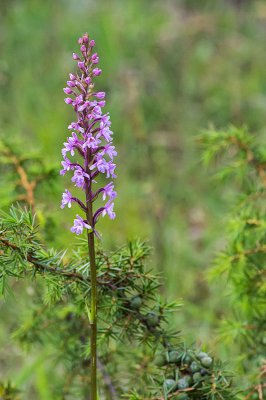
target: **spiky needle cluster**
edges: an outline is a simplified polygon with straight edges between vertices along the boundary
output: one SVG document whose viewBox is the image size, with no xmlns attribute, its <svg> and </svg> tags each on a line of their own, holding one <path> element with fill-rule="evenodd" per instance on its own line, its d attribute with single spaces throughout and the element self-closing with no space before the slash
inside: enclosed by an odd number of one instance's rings
<svg viewBox="0 0 266 400">
<path fill-rule="evenodd" d="M 72 179 L 73 184 L 83 190 L 86 195 L 86 203 L 73 196 L 69 190 L 65 190 L 63 194 L 61 207 L 64 208 L 67 204 L 70 208 L 73 202 L 77 203 L 87 216 L 83 218 L 77 214 L 74 224 L 71 229 L 72 233 L 81 234 L 84 228 L 91 230 L 97 234 L 95 226 L 100 216 L 108 215 L 111 219 L 115 219 L 114 205 L 113 201 L 116 195 L 112 181 L 103 186 L 97 187 L 93 190 L 92 186 L 97 184 L 96 179 L 99 174 L 103 174 L 107 178 L 115 178 L 116 176 L 114 172 L 116 167 L 113 161 L 117 153 L 112 143 L 112 132 L 110 128 L 111 123 L 109 113 L 103 113 L 102 109 L 105 105 L 105 92 L 98 92 L 94 90 L 93 79 L 101 74 L 101 70 L 97 66 L 99 59 L 97 53 L 93 52 L 95 41 L 89 39 L 87 32 L 78 41 L 80 48 L 81 56 L 73 52 L 73 59 L 77 61 L 78 71 L 76 74 L 69 74 L 70 79 L 64 91 L 69 97 L 65 98 L 65 102 L 73 107 L 77 116 L 77 120 L 71 123 L 68 128 L 73 132 L 64 144 L 62 151 L 63 159 L 62 163 L 63 169 L 59 172 L 62 176 L 68 171 L 74 171 Z M 103 201 L 106 201 L 105 205 L 99 207 L 88 219 L 89 207 L 92 211 L 92 204 L 99 196 L 101 195 Z M 72 161 L 67 157 L 72 155 Z M 77 159 L 73 160 L 77 155 Z"/>
</svg>

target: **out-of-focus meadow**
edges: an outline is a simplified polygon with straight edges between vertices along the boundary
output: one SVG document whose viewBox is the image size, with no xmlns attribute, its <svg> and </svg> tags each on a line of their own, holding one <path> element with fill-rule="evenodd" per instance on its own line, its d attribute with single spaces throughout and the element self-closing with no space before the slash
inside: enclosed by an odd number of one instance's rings
<svg viewBox="0 0 266 400">
<path fill-rule="evenodd" d="M 66 139 L 68 125 L 75 116 L 64 102 L 63 88 L 69 74 L 73 69 L 72 52 L 76 50 L 78 36 L 87 31 L 96 41 L 103 75 L 98 80 L 98 89 L 107 91 L 107 109 L 111 114 L 114 140 L 118 150 L 117 186 L 118 196 L 116 203 L 117 219 L 113 222 L 103 221 L 100 228 L 103 235 L 103 246 L 113 248 L 135 237 L 149 240 L 154 249 L 151 264 L 164 278 L 164 293 L 168 298 L 183 299 L 184 307 L 175 318 L 175 323 L 183 332 L 188 341 L 207 342 L 224 358 L 232 351 L 221 343 L 217 343 L 216 329 L 229 308 L 228 290 L 224 281 L 208 283 L 206 276 L 216 251 L 224 246 L 225 216 L 234 199 L 235 188 L 229 184 L 221 189 L 210 178 L 210 172 L 201 165 L 201 153 L 196 138 L 201 131 L 211 125 L 221 129 L 232 123 L 237 126 L 247 125 L 252 132 L 262 135 L 265 130 L 266 100 L 266 1 L 160 0 L 81 0 L 77 1 L 65 0 L 0 0 L 0 35 L 1 55 L 0 68 L 1 104 L 0 127 L 2 136 L 12 138 L 26 151 L 30 148 L 39 150 L 46 162 L 60 167 L 62 142 Z M 36 208 L 41 222 L 44 214 L 48 211 L 56 222 L 56 235 L 49 240 L 56 247 L 73 247 L 73 236 L 69 231 L 75 211 L 60 211 L 61 192 L 70 185 L 67 179 L 58 179 L 56 186 L 39 193 L 39 203 Z M 6 346 L 15 318 L 19 318 L 19 311 L 28 300 L 22 292 L 16 299 L 1 305 L 0 343 L 2 348 Z M 0 194 L 6 199 L 8 187 L 1 185 Z M 4 350 L 0 357 L 4 372 L 6 355 Z M 40 386 L 44 375 L 39 367 Z M 18 380 L 27 375 L 26 369 Z"/>
</svg>

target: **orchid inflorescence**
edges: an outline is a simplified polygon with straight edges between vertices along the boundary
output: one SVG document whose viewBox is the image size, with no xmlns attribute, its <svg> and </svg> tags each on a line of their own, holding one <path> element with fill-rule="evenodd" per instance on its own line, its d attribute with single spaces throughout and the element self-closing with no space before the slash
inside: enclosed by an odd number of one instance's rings
<svg viewBox="0 0 266 400">
<path fill-rule="evenodd" d="M 92 52 L 95 45 L 95 40 L 90 40 L 87 32 L 78 41 L 80 46 L 81 56 L 73 52 L 73 59 L 77 61 L 79 72 L 75 74 L 69 74 L 70 79 L 63 91 L 71 97 L 64 98 L 66 103 L 72 105 L 77 115 L 77 121 L 71 123 L 68 128 L 72 133 L 65 143 L 62 152 L 63 157 L 61 175 L 65 175 L 66 171 L 74 171 L 71 181 L 86 193 L 86 202 L 84 203 L 78 198 L 73 196 L 69 190 L 65 190 L 63 194 L 61 208 L 66 206 L 70 207 L 75 201 L 86 214 L 85 219 L 77 214 L 74 224 L 70 231 L 79 235 L 82 233 L 84 228 L 92 230 L 97 234 L 95 229 L 95 225 L 101 215 L 105 217 L 106 213 L 111 219 L 115 219 L 114 205 L 113 201 L 117 195 L 114 189 L 114 185 L 112 181 L 105 185 L 97 188 L 93 190 L 92 185 L 98 183 L 94 180 L 100 173 L 105 175 L 106 178 L 116 178 L 115 171 L 116 166 L 113 160 L 117 153 L 112 143 L 112 132 L 110 129 L 111 124 L 109 113 L 103 113 L 102 109 L 105 105 L 105 92 L 95 92 L 93 79 L 101 74 L 101 69 L 95 66 L 100 62 L 97 53 Z M 88 209 L 99 196 L 100 194 L 106 203 L 94 212 L 90 221 L 88 221 Z M 77 155 L 82 158 L 82 162 L 77 161 L 71 162 L 67 156 L 69 153 L 73 158 Z"/>
</svg>

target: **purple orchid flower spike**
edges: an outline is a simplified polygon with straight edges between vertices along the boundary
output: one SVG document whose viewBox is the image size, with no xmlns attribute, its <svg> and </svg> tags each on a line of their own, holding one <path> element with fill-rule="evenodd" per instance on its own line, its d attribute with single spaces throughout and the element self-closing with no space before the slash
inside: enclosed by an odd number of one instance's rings
<svg viewBox="0 0 266 400">
<path fill-rule="evenodd" d="M 74 220 L 74 225 L 71 229 L 72 233 L 81 234 L 84 228 L 91 230 L 98 236 L 94 227 L 100 216 L 108 215 L 112 219 L 116 218 L 113 209 L 114 205 L 113 201 L 116 195 L 112 181 L 97 188 L 95 178 L 100 174 L 108 178 L 116 178 L 115 171 L 116 166 L 113 160 L 117 153 L 112 142 L 112 132 L 110 128 L 111 125 L 109 113 L 104 113 L 102 109 L 105 107 L 105 92 L 97 92 L 94 88 L 94 79 L 100 75 L 102 71 L 96 66 L 99 62 L 99 58 L 98 54 L 92 51 L 95 45 L 95 40 L 89 40 L 88 34 L 84 34 L 79 40 L 80 49 L 81 55 L 73 53 L 73 59 L 77 61 L 78 71 L 76 74 L 71 73 L 67 82 L 67 86 L 63 91 L 69 96 L 64 101 L 73 107 L 77 117 L 76 121 L 72 122 L 68 127 L 71 131 L 71 135 L 67 138 L 62 151 L 63 159 L 62 164 L 63 168 L 59 174 L 64 175 L 68 172 L 74 172 L 71 180 L 75 186 L 81 189 L 85 194 L 86 199 L 84 203 L 80 200 L 72 197 L 71 193 L 67 190 L 63 193 L 61 209 L 66 206 L 71 207 L 73 202 L 78 204 L 86 215 L 83 219 L 79 216 Z M 102 193 L 102 200 L 107 203 L 98 207 L 89 219 L 88 215 L 90 210 L 92 210 L 92 203 L 99 198 L 98 193 Z"/>
<path fill-rule="evenodd" d="M 88 34 L 84 34 L 78 41 L 81 54 L 73 53 L 73 58 L 77 63 L 78 70 L 76 74 L 70 73 L 64 93 L 68 96 L 65 100 L 66 104 L 71 105 L 76 113 L 76 121 L 72 122 L 68 128 L 72 134 L 66 139 L 62 151 L 63 159 L 60 174 L 65 175 L 68 171 L 73 174 L 71 180 L 73 184 L 84 192 L 84 200 L 72 196 L 71 192 L 67 190 L 63 193 L 61 207 L 71 207 L 74 202 L 79 206 L 83 213 L 83 217 L 77 214 L 70 232 L 80 235 L 85 229 L 87 233 L 90 266 L 91 298 L 90 322 L 91 328 L 90 340 L 91 368 L 91 391 L 90 400 L 98 400 L 97 389 L 97 267 L 96 263 L 94 237 L 100 237 L 95 228 L 100 216 L 108 215 L 111 219 L 115 219 L 114 205 L 113 201 L 117 195 L 112 180 L 102 185 L 96 183 L 95 178 L 102 175 L 105 179 L 116 178 L 114 158 L 117 154 L 113 144 L 110 118 L 109 114 L 102 111 L 105 105 L 105 93 L 94 91 L 94 79 L 100 75 L 102 71 L 97 66 L 99 59 L 98 54 L 93 52 L 95 41 L 89 39 Z M 93 203 L 99 199 L 106 203 L 93 210 Z"/>
</svg>

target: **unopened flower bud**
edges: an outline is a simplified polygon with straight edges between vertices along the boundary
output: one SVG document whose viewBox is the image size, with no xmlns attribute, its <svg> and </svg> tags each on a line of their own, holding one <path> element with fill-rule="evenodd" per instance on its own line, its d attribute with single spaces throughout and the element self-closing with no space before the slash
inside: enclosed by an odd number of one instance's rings
<svg viewBox="0 0 266 400">
<path fill-rule="evenodd" d="M 70 98 L 65 98 L 64 100 L 66 104 L 72 104 L 73 102 L 74 101 Z"/>
<path fill-rule="evenodd" d="M 75 87 L 76 85 L 76 83 L 72 81 L 67 81 L 67 85 L 70 87 Z"/>
<path fill-rule="evenodd" d="M 80 61 L 78 62 L 78 66 L 81 70 L 85 71 L 85 67 L 84 62 Z"/>
<path fill-rule="evenodd" d="M 97 54 L 98 53 L 94 53 L 91 57 L 91 62 L 94 64 L 98 64 L 99 60 L 99 58 Z"/>
<path fill-rule="evenodd" d="M 105 97 L 105 92 L 99 92 L 94 94 L 96 98 L 97 97 L 99 99 L 104 99 Z"/>
<path fill-rule="evenodd" d="M 83 35 L 82 40 L 83 38 L 83 43 L 88 43 L 89 40 L 88 35 L 87 33 Z"/>
<path fill-rule="evenodd" d="M 92 72 L 94 76 L 99 76 L 101 74 L 102 70 L 98 68 L 95 68 L 95 70 L 94 68 Z"/>
<path fill-rule="evenodd" d="M 67 87 L 63 89 L 64 93 L 69 94 L 71 94 L 73 91 L 69 88 Z"/>
</svg>

